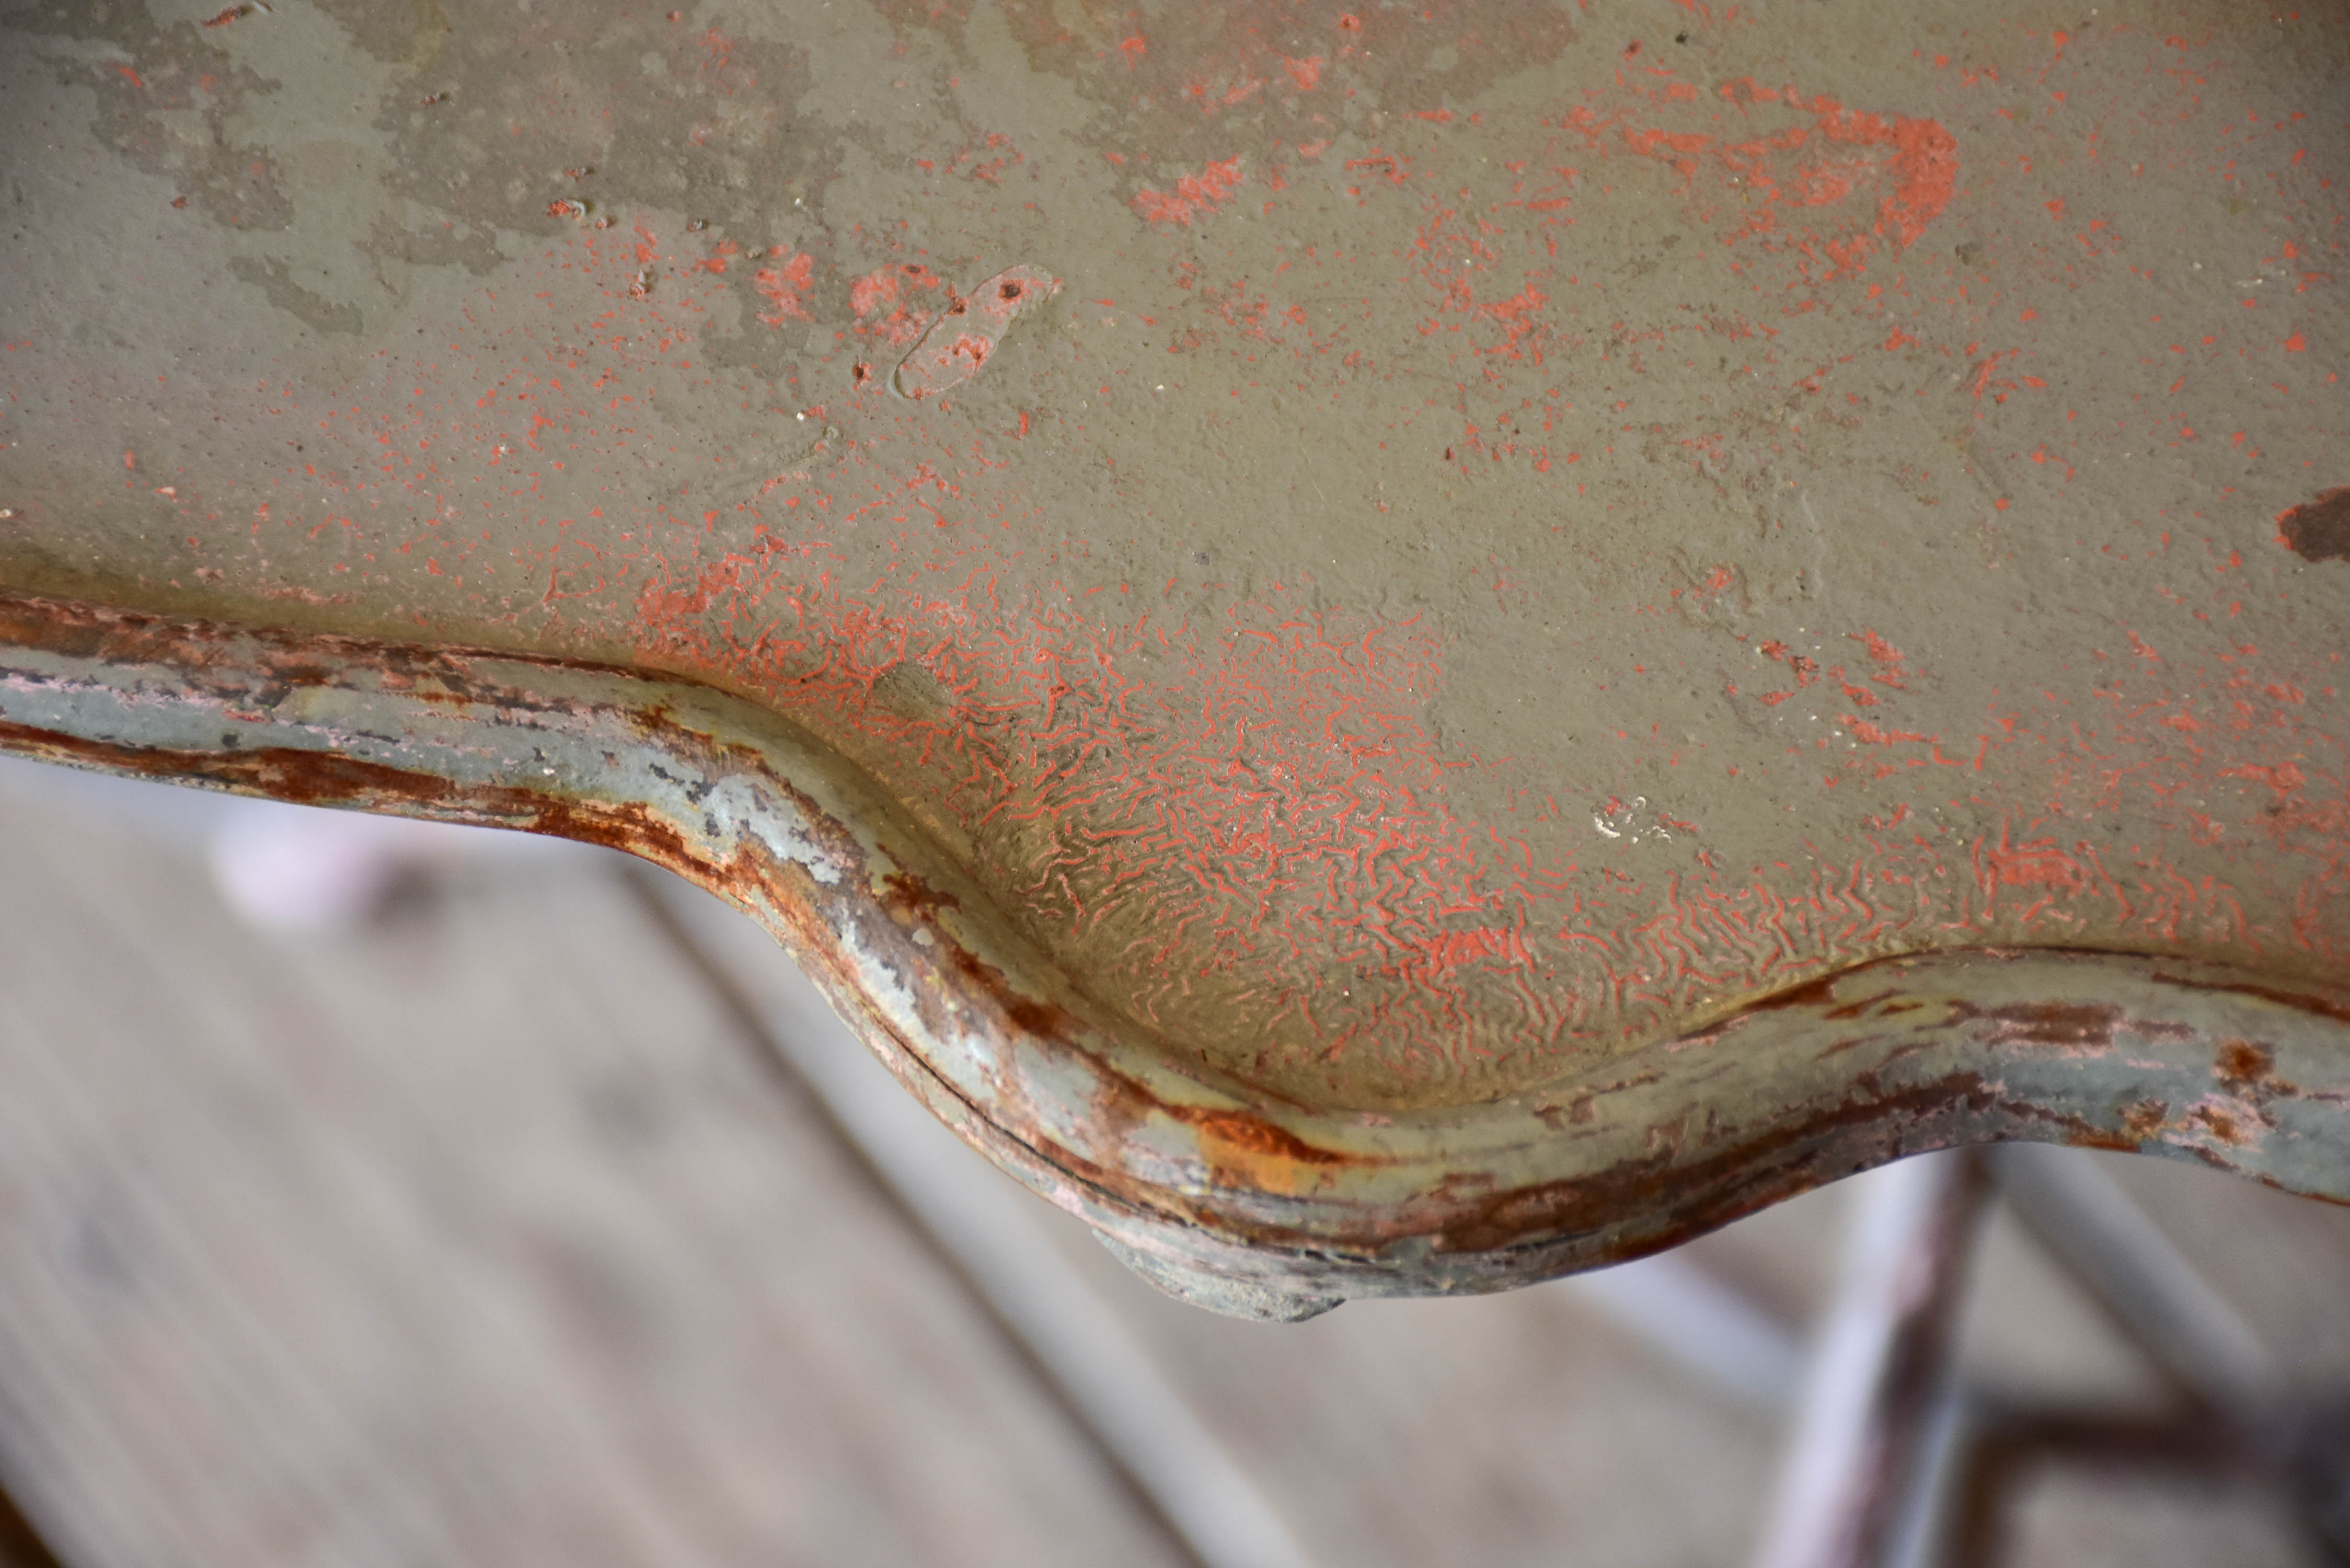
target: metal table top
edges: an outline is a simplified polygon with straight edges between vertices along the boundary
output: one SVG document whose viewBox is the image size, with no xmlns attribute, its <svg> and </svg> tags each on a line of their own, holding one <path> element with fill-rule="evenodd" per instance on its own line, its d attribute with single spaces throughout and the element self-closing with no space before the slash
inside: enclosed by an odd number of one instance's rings
<svg viewBox="0 0 2350 1568">
<path fill-rule="evenodd" d="M 2350 1081 L 2350 712 L 2340 691 L 2350 583 L 2342 262 L 2350 134 L 2350 18 L 2327 6 L 2254 19 L 2209 3 L 1902 6 L 1866 16 L 1700 4 L 1152 6 L 830 4 L 83 0 L 10 8 L 0 68 L 12 286 L 0 293 L 0 717 L 15 750 L 276 794 L 620 841 L 728 891 L 794 941 L 913 1088 L 1012 1169 L 1106 1226 L 1167 1278 L 1256 1279 L 1272 1304 L 1377 1290 L 1475 1288 L 1643 1250 L 1814 1181 L 1937 1142 L 2024 1135 L 2189 1152 L 2304 1189 L 2349 1193 L 2329 1096 Z"/>
</svg>

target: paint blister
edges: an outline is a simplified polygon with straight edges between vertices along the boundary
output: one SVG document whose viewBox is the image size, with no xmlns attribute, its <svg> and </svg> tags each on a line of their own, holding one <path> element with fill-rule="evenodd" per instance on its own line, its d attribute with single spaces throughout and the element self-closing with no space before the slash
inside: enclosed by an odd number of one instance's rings
<svg viewBox="0 0 2350 1568">
<path fill-rule="evenodd" d="M 979 285 L 969 296 L 955 297 L 897 367 L 890 384 L 901 396 L 916 400 L 940 393 L 969 379 L 982 368 L 1020 314 L 1056 294 L 1060 282 L 1041 269 L 1024 265 L 1011 267 Z"/>
</svg>

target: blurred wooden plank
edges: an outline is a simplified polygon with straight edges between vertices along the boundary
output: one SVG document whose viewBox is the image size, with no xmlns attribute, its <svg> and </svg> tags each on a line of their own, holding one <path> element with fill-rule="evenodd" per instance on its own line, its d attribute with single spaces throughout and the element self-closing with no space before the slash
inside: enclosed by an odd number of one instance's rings
<svg viewBox="0 0 2350 1568">
<path fill-rule="evenodd" d="M 2011 1521 L 1998 1568 L 2081 1568 L 2093 1564 L 2176 1564 L 2182 1568 L 2318 1568 L 2326 1562 L 2295 1529 L 2277 1490 L 2233 1479 L 2213 1480 L 2174 1472 L 2130 1473 L 2090 1467 L 2047 1465 L 2022 1479 L 2008 1506 Z"/>
<path fill-rule="evenodd" d="M 1206 1568 L 1310 1568 L 1311 1561 L 1277 1507 L 1127 1330 L 1121 1314 L 1066 1263 L 1053 1229 L 1071 1222 L 980 1158 L 895 1080 L 848 1032 L 816 989 L 763 929 L 714 898 L 678 878 L 641 867 L 628 880 L 650 915 L 791 1083 L 823 1106 L 907 1213 L 954 1262 L 1086 1428 Z"/>
<path fill-rule="evenodd" d="M 2245 1318 L 2303 1391 L 2325 1384 L 2350 1393 L 2350 1316 L 2342 1307 L 2350 1297 L 2350 1208 L 2287 1195 L 2177 1164 L 2110 1154 L 2090 1154 L 2164 1231 L 2193 1267 Z"/>
<path fill-rule="evenodd" d="M 1134 1327 L 1328 1563 L 1359 1564 L 1590 1563 L 1613 1567 L 1738 1562 L 1753 1528 L 1776 1450 L 1777 1427 L 1731 1400 L 1696 1387 L 1563 1288 L 1541 1287 L 1473 1299 L 1357 1302 L 1302 1325 L 1259 1325 L 1210 1318 L 1133 1282 L 1119 1296 Z M 1103 1271 L 1097 1288 L 1111 1292 L 1114 1262 L 1079 1236 L 1067 1237 L 1072 1262 Z"/>
<path fill-rule="evenodd" d="M 1770 1475 L 1776 1435 L 1772 1423 L 1674 1375 L 1565 1291 L 1541 1288 L 1476 1299 L 1357 1303 L 1300 1325 L 1253 1324 L 1222 1318 L 1167 1298 L 1123 1269 L 1079 1222 L 1025 1195 L 945 1130 L 930 1123 L 933 1160 L 1032 1206 L 1066 1267 L 1149 1353 L 1215 1437 L 1269 1494 L 1317 1562 L 1363 1568 L 1443 1562 L 1483 1564 L 1588 1563 L 1610 1568 L 1737 1561 Z M 689 924 L 735 987 L 768 1019 L 804 1020 L 803 1049 L 821 1036 L 844 1070 L 888 1075 L 842 1029 L 821 1030 L 814 991 L 762 932 L 705 904 Z"/>
<path fill-rule="evenodd" d="M 951 1275 L 853 1168 L 823 1127 L 764 1074 L 598 861 L 575 858 L 461 889 L 359 940 L 273 947 L 229 922 L 192 870 L 123 836 L 16 803 L 0 806 L 0 1459 L 63 1556 L 89 1565 L 560 1562 L 569 1564 L 1171 1562 L 1171 1548 Z"/>
</svg>

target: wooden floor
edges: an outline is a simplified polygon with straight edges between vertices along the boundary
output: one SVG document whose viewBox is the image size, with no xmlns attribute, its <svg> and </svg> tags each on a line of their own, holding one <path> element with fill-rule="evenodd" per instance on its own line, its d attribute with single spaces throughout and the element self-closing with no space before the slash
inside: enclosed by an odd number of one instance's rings
<svg viewBox="0 0 2350 1568">
<path fill-rule="evenodd" d="M 1468 1302 L 1358 1303 L 1302 1326 L 1235 1324 L 1168 1302 L 1129 1277 L 1078 1228 L 955 1147 L 951 1186 L 1014 1208 L 1052 1253 L 1041 1320 L 990 1293 L 988 1242 L 951 1244 L 810 1085 L 809 1060 L 868 1070 L 776 952 L 735 938 L 691 945 L 711 917 L 648 891 L 643 873 L 598 851 L 452 856 L 362 929 L 288 938 L 255 931 L 224 907 L 202 857 L 213 819 L 183 800 L 16 766 L 0 774 L 0 1478 L 59 1562 L 88 1568 L 414 1564 L 1178 1564 L 1195 1562 L 1148 1452 L 1116 1440 L 1118 1389 L 1072 1385 L 1047 1323 L 1090 1323 L 1196 1420 L 1199 1438 L 1249 1480 L 1305 1561 L 1326 1565 L 1560 1563 L 1651 1568 L 1739 1563 L 1773 1480 L 1780 1420 L 1669 1358 L 1571 1284 Z M 2307 1388 L 2350 1380 L 2350 1216 L 2190 1169 L 2119 1160 L 2117 1174 Z M 2025 1469 L 2008 1495 L 2009 1563 L 2269 1565 L 2314 1563 L 2275 1485 L 2060 1460 Z M 1964 1320 L 1965 1364 L 1981 1384 L 2156 1410 L 2169 1396 L 2150 1366 L 2020 1227 L 2001 1219 L 1986 1236 Z M 1698 1243 L 1688 1255 L 1801 1333 L 1826 1293 L 1843 1196 L 1831 1189 Z"/>
</svg>

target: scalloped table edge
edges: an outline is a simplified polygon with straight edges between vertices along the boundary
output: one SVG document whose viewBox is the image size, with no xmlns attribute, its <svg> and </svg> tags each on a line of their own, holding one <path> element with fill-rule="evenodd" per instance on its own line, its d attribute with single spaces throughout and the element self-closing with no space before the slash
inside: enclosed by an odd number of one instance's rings
<svg viewBox="0 0 2350 1568">
<path fill-rule="evenodd" d="M 1735 1016 L 1499 1101 L 1417 1113 L 1346 1114 L 1298 1107 L 1217 1077 L 1096 1002 L 993 909 L 979 887 L 868 780 L 780 715 L 708 688 L 610 666 L 226 625 L 0 591 L 0 749 L 41 760 L 286 800 L 540 832 L 620 848 L 678 872 L 753 915 L 791 950 L 858 1033 L 921 1101 L 999 1167 L 1093 1226 L 1118 1254 L 1160 1288 L 1211 1309 L 1256 1318 L 1300 1319 L 1354 1296 L 1491 1291 L 1647 1254 L 1822 1184 L 1914 1152 L 2023 1138 L 2189 1158 L 2299 1193 L 2350 1201 L 2350 991 L 2149 954 L 1964 947 L 1870 961 L 1753 1000 Z"/>
</svg>

